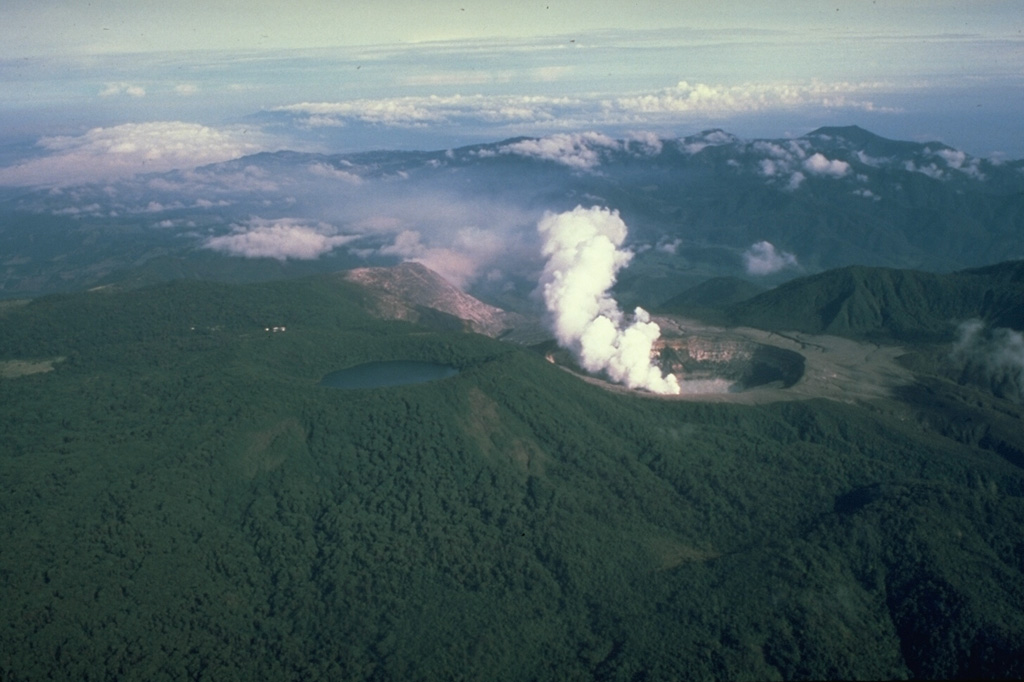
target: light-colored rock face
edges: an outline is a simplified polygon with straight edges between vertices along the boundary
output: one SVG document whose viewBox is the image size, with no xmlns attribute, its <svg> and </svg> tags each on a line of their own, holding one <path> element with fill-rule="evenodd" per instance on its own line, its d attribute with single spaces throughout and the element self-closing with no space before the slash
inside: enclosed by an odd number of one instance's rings
<svg viewBox="0 0 1024 682">
<path fill-rule="evenodd" d="M 373 299 L 378 313 L 382 318 L 407 320 L 415 323 L 423 318 L 422 309 L 428 309 L 449 315 L 464 321 L 469 330 L 494 337 L 516 324 L 514 316 L 501 309 L 486 304 L 456 288 L 435 272 L 419 263 L 408 262 L 392 267 L 359 268 L 345 272 L 343 276 L 347 280 L 364 286 Z"/>
<path fill-rule="evenodd" d="M 729 330 L 700 326 L 685 326 L 674 320 L 658 318 L 664 334 L 652 347 L 652 357 L 662 370 L 673 374 L 682 382 L 717 380 L 733 383 L 733 390 L 742 390 L 767 385 L 776 385 L 784 388 L 794 385 L 803 376 L 805 359 L 800 353 L 757 342 Z"/>
<path fill-rule="evenodd" d="M 663 356 L 666 349 L 671 349 L 681 356 L 686 356 L 695 362 L 706 363 L 725 363 L 750 361 L 757 344 L 731 339 L 696 336 L 661 338 L 655 345 L 653 349 Z"/>
</svg>

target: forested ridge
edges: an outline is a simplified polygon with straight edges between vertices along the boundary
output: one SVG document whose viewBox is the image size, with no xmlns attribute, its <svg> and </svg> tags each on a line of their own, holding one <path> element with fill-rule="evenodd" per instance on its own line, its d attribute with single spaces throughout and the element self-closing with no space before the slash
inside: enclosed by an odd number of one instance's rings
<svg viewBox="0 0 1024 682">
<path fill-rule="evenodd" d="M 933 375 L 915 389 L 976 410 L 959 421 L 942 420 L 932 401 L 911 398 L 856 405 L 821 400 L 751 406 L 673 401 L 604 391 L 545 361 L 531 350 L 470 334 L 373 319 L 363 310 L 360 290 L 332 276 L 240 286 L 197 282 L 49 297 L 0 309 L 0 362 L 53 360 L 52 369 L 0 379 L 0 680 L 75 679 L 509 679 L 830 679 L 1024 676 L 1024 476 L 1012 453 L 1024 445 L 1004 428 L 996 449 L 983 420 L 990 413 L 1019 424 L 1021 408 Z M 324 374 L 368 360 L 411 359 L 449 364 L 462 371 L 450 379 L 414 386 L 343 391 L 317 385 Z"/>
<path fill-rule="evenodd" d="M 979 318 L 994 326 L 1018 329 L 1024 328 L 1024 260 L 1005 262 L 983 268 L 941 274 L 911 270 L 855 266 L 845 267 L 790 281 L 776 288 L 725 307 L 724 316 L 731 324 L 746 324 L 760 328 L 797 330 L 887 341 L 914 342 L 952 339 L 957 324 L 969 318 Z"/>
</svg>

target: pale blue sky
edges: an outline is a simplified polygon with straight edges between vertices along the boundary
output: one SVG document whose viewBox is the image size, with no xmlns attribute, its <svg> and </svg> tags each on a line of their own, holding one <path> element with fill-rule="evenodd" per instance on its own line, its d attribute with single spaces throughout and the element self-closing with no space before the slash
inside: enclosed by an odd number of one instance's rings
<svg viewBox="0 0 1024 682">
<path fill-rule="evenodd" d="M 287 49 L 489 38 L 531 37 L 606 29 L 694 28 L 715 29 L 794 29 L 803 33 L 920 35 L 958 33 L 992 37 L 1020 35 L 1022 23 L 1020 4 L 1012 0 L 831 0 L 722 1 L 690 0 L 530 0 L 514 3 L 486 0 L 302 0 L 287 2 L 275 0 L 75 0 L 6 0 L 0 48 L 7 57 L 205 49 Z"/>
<path fill-rule="evenodd" d="M 513 136 L 591 130 L 615 134 L 635 129 L 683 135 L 718 126 L 745 137 L 798 135 L 821 125 L 858 124 L 886 136 L 922 140 L 937 139 L 976 155 L 1024 157 L 1024 11 L 1018 1 L 864 1 L 688 2 L 677 0 L 616 0 L 507 2 L 394 0 L 268 2 L 260 0 L 235 1 L 7 0 L 0 10 L 0 167 L 98 141 L 103 127 L 114 151 L 127 149 L 114 139 L 125 130 L 136 140 L 147 131 L 163 136 L 147 154 L 160 157 L 159 144 L 178 145 L 168 157 L 180 158 L 181 143 L 167 132 L 203 129 L 239 142 L 238 149 L 293 147 L 337 151 L 382 147 L 440 148 Z"/>
</svg>

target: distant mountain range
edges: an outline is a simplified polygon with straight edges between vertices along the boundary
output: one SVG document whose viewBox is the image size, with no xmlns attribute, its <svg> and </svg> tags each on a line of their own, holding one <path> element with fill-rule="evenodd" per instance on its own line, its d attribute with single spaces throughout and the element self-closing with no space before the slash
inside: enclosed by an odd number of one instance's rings
<svg viewBox="0 0 1024 682">
<path fill-rule="evenodd" d="M 140 283 L 191 275 L 243 281 L 418 260 L 471 293 L 507 308 L 522 308 L 535 286 L 539 263 L 536 224 L 544 212 L 598 204 L 619 211 L 631 231 L 627 243 L 638 255 L 620 278 L 618 292 L 626 304 L 656 305 L 712 277 L 735 277 L 766 288 L 795 277 L 853 265 L 949 272 L 1024 257 L 1024 161 L 981 160 L 942 144 L 887 140 L 855 126 L 822 128 L 796 138 L 743 140 L 719 129 L 670 140 L 645 134 L 618 141 L 593 132 L 524 138 L 433 152 L 382 151 L 335 155 L 286 151 L 263 153 L 190 171 L 162 173 L 114 183 L 36 190 L 5 188 L 0 194 L 0 297 L 14 297 L 77 289 L 131 279 Z"/>
</svg>

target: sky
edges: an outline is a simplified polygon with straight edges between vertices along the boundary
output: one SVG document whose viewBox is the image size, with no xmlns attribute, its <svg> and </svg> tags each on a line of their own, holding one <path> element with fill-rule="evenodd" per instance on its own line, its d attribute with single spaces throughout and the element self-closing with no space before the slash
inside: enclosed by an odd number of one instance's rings
<svg viewBox="0 0 1024 682">
<path fill-rule="evenodd" d="M 343 152 L 376 149 L 440 149 L 513 137 L 589 132 L 620 136 L 648 130 L 662 136 L 682 136 L 719 127 L 747 139 L 797 136 L 824 125 L 856 124 L 887 137 L 921 141 L 937 140 L 978 157 L 1024 158 L 1024 14 L 1018 1 L 777 0 L 760 2 L 661 0 L 547 0 L 522 2 L 389 0 L 299 1 L 5 0 L 0 13 L 0 185 L 64 184 L 87 179 L 90 167 L 113 176 L 197 166 L 264 150 Z"/>
</svg>

